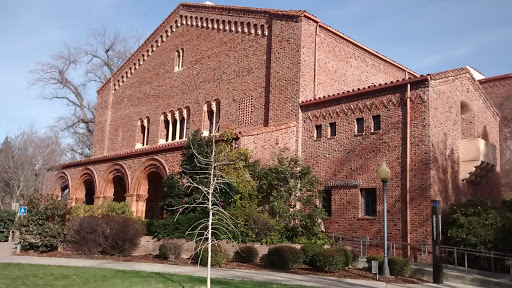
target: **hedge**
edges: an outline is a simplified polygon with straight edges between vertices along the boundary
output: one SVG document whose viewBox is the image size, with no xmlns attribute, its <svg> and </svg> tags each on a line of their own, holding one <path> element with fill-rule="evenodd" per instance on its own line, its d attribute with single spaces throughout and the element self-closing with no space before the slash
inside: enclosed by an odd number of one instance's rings
<svg viewBox="0 0 512 288">
<path fill-rule="evenodd" d="M 296 268 L 303 263 L 304 256 L 303 253 L 300 249 L 290 246 L 276 246 L 268 249 L 268 263 L 269 267 L 282 270 L 291 270 Z"/>
</svg>

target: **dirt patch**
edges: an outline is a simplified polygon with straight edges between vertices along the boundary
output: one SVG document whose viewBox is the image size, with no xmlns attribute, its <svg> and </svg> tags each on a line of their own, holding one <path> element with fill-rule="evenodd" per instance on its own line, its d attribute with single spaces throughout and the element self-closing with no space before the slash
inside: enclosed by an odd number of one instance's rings
<svg viewBox="0 0 512 288">
<path fill-rule="evenodd" d="M 304 275 L 311 275 L 351 279 L 370 280 L 374 280 L 374 275 L 364 269 L 351 268 L 330 273 L 317 271 L 309 267 L 304 265 L 292 271 L 285 271 L 268 268 L 263 263 L 249 264 L 234 262 L 226 262 L 222 268 L 231 269 L 246 270 L 267 271 L 284 273 L 290 273 Z M 43 253 L 35 251 L 23 251 L 16 255 L 23 256 L 54 257 L 65 258 L 91 259 L 98 260 L 106 260 L 128 262 L 167 264 L 176 264 L 186 266 L 193 266 L 198 265 L 187 259 L 180 259 L 178 263 L 173 263 L 167 260 L 163 259 L 157 255 L 143 255 L 122 257 L 120 256 L 98 255 L 85 255 L 68 252 L 58 251 Z M 398 277 L 384 278 L 380 277 L 379 281 L 396 284 L 413 284 L 428 283 L 425 280 L 411 277 Z"/>
</svg>

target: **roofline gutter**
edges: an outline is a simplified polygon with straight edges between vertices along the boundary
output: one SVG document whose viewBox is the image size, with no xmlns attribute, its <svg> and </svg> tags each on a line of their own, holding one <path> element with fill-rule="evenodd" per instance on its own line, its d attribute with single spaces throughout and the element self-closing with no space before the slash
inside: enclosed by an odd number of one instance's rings
<svg viewBox="0 0 512 288">
<path fill-rule="evenodd" d="M 341 93 L 328 97 L 321 98 L 305 102 L 299 104 L 300 108 L 308 107 L 311 106 L 322 103 L 334 101 L 347 97 L 379 91 L 400 86 L 406 84 L 411 84 L 430 80 L 429 75 L 425 75 L 417 78 L 408 79 L 378 86 L 371 87 L 364 89 L 360 89 L 344 93 Z"/>
</svg>

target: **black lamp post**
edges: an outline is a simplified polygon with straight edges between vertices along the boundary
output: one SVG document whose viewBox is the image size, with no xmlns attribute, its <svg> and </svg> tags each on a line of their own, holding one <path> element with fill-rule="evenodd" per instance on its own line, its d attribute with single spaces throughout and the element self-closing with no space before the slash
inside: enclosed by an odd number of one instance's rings
<svg viewBox="0 0 512 288">
<path fill-rule="evenodd" d="M 387 202 L 386 191 L 388 179 L 390 178 L 390 170 L 384 162 L 380 167 L 377 172 L 378 176 L 381 181 L 383 185 L 383 189 L 384 221 L 384 259 L 382 275 L 384 277 L 390 277 L 390 274 L 388 262 L 388 256 L 387 233 Z"/>
</svg>

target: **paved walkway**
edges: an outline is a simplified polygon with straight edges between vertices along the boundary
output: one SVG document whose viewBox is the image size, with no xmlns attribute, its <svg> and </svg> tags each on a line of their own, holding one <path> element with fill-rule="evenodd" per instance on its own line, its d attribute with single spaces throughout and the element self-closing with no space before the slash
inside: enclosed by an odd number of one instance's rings
<svg viewBox="0 0 512 288">
<path fill-rule="evenodd" d="M 415 287 L 460 287 L 457 285 L 446 284 L 442 285 L 437 285 L 429 283 L 425 284 L 406 284 L 408 285 L 387 284 L 382 282 L 367 280 L 344 279 L 329 277 L 300 275 L 288 273 L 280 273 L 264 271 L 253 271 L 216 268 L 212 270 L 212 277 L 254 281 L 270 282 L 294 285 L 302 285 L 314 287 L 360 287 L 365 288 L 376 287 L 380 288 Z M 38 257 L 26 256 L 14 256 L 15 246 L 11 243 L 0 243 L 0 263 L 18 263 L 86 267 L 106 268 L 124 270 L 136 270 L 141 271 L 179 274 L 206 277 L 206 268 L 193 266 L 183 266 L 162 264 L 127 262 L 122 262 L 106 260 L 100 260 L 65 258 Z"/>
</svg>

